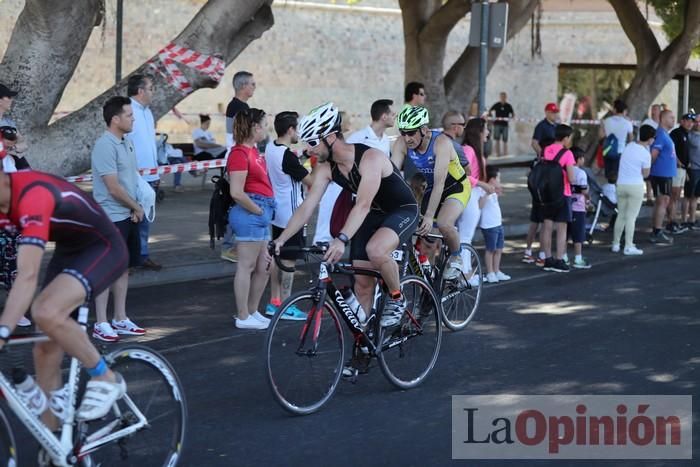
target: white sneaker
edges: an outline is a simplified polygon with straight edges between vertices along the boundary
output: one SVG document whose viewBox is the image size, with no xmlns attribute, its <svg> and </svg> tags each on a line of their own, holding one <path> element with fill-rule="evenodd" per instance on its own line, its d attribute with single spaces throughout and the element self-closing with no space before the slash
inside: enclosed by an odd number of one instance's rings
<svg viewBox="0 0 700 467">
<path fill-rule="evenodd" d="M 105 322 L 101 322 L 94 325 L 92 336 L 94 338 L 106 342 L 115 342 L 119 341 L 119 336 L 109 323 Z"/>
<path fill-rule="evenodd" d="M 17 326 L 22 327 L 28 327 L 32 325 L 32 322 L 28 319 L 26 317 L 22 316 L 19 321 L 18 320 Z"/>
<path fill-rule="evenodd" d="M 120 374 L 115 372 L 116 382 L 90 380 L 87 384 L 85 392 L 83 396 L 81 404 L 76 414 L 76 419 L 82 421 L 99 419 L 105 416 L 110 410 L 116 401 L 123 397 L 126 392 L 126 383 Z"/>
<path fill-rule="evenodd" d="M 146 332 L 146 330 L 137 325 L 131 320 L 128 317 L 124 320 L 120 321 L 112 320 L 111 326 L 117 334 L 132 335 L 144 335 Z"/>
<path fill-rule="evenodd" d="M 251 316 L 262 323 L 269 325 L 270 321 L 271 320 L 267 318 L 257 311 L 255 311 Z"/>
<path fill-rule="evenodd" d="M 480 286 L 481 284 L 480 276 L 478 274 L 474 274 L 471 278 L 469 278 L 467 282 L 471 287 L 476 288 Z"/>
<path fill-rule="evenodd" d="M 458 278 L 461 273 L 461 269 L 462 265 L 461 262 L 451 262 L 445 271 L 443 275 L 443 279 L 448 280 L 454 280 Z"/>
<path fill-rule="evenodd" d="M 507 281 L 511 279 L 511 276 L 501 272 L 502 271 L 497 271 L 495 274 L 496 276 L 499 281 Z"/>
<path fill-rule="evenodd" d="M 613 253 L 617 253 L 620 252 L 620 245 L 618 244 L 612 244 L 611 250 Z"/>
<path fill-rule="evenodd" d="M 247 319 L 243 320 L 238 318 L 235 319 L 235 327 L 239 329 L 264 330 L 268 328 L 269 323 L 264 323 L 255 318 L 253 315 L 249 315 Z"/>
<path fill-rule="evenodd" d="M 639 249 L 635 246 L 634 245 L 629 247 L 625 247 L 623 254 L 626 255 L 630 256 L 634 256 L 643 255 L 643 250 Z"/>
<path fill-rule="evenodd" d="M 491 283 L 498 283 L 499 281 L 499 279 L 496 274 L 496 273 L 491 272 L 493 273 L 488 273 L 486 277 L 486 282 Z"/>
</svg>

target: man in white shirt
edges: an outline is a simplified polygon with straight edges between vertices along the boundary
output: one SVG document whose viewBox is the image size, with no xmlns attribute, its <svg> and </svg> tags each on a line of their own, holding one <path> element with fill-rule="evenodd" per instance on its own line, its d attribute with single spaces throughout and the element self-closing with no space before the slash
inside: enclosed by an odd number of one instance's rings
<svg viewBox="0 0 700 467">
<path fill-rule="evenodd" d="M 614 154 L 611 151 L 604 155 L 605 169 L 605 174 L 608 179 L 609 183 L 614 183 L 619 169 L 620 156 L 624 150 L 627 143 L 632 140 L 634 130 L 631 121 L 626 117 L 627 109 L 626 105 L 622 100 L 618 99 L 613 102 L 614 114 L 604 120 L 601 129 L 601 137 L 606 138 L 610 135 L 614 135 L 617 141 L 617 149 Z"/>
<path fill-rule="evenodd" d="M 223 158 L 226 153 L 226 147 L 216 143 L 215 139 L 211 132 L 208 131 L 211 123 L 211 119 L 209 115 L 205 114 L 200 114 L 200 127 L 194 130 L 192 134 L 194 154 L 194 158 L 198 161 L 209 160 Z"/>
<path fill-rule="evenodd" d="M 397 113 L 393 109 L 393 101 L 388 99 L 380 99 L 373 103 L 370 110 L 372 121 L 368 126 L 351 134 L 347 139 L 347 143 L 352 144 L 363 144 L 382 151 L 388 156 L 390 155 L 390 142 L 388 136 L 385 134 L 386 130 L 393 127 Z"/>
<path fill-rule="evenodd" d="M 134 117 L 133 130 L 127 136 L 132 143 L 136 153 L 138 169 L 158 168 L 157 156 L 155 122 L 153 115 L 149 107 L 153 98 L 153 83 L 150 77 L 140 74 L 135 74 L 128 79 L 127 92 L 130 99 Z M 139 230 L 141 246 L 141 268 L 159 270 L 163 267 L 149 258 L 148 243 L 150 224 L 145 217 L 139 224 Z M 160 180 L 159 174 L 153 175 L 142 175 L 143 179 L 151 185 L 157 193 Z"/>
</svg>

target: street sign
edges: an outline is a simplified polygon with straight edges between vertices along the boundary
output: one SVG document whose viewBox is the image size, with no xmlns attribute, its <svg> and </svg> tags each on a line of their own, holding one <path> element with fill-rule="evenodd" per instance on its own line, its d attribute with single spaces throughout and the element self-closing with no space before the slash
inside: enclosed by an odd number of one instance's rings
<svg viewBox="0 0 700 467">
<path fill-rule="evenodd" d="M 488 48 L 501 48 L 505 47 L 507 36 L 508 3 L 490 3 L 488 8 L 489 14 Z M 471 13 L 469 47 L 480 47 L 481 29 L 481 3 L 473 3 Z"/>
</svg>

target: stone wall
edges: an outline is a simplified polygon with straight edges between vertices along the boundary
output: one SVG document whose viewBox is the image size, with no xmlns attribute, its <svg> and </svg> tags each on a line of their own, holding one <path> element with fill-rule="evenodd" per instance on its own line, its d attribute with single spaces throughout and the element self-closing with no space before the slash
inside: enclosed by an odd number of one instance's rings
<svg viewBox="0 0 700 467">
<path fill-rule="evenodd" d="M 222 112 L 232 95 L 231 79 L 236 70 L 246 69 L 255 73 L 258 89 L 250 103 L 271 113 L 292 109 L 303 112 L 324 101 L 331 100 L 352 114 L 354 127 L 362 127 L 369 119 L 369 106 L 374 99 L 389 97 L 398 102 L 402 99 L 404 58 L 402 24 L 397 0 L 364 0 L 356 6 L 348 7 L 342 2 L 298 2 L 281 0 L 274 4 L 275 26 L 250 46 L 227 69 L 221 87 L 198 91 L 178 105 L 179 110 L 188 114 Z M 569 0 L 547 0 L 541 32 L 543 46 L 541 56 L 532 58 L 529 24 L 508 44 L 488 78 L 487 103 L 494 102 L 500 90 L 507 91 L 518 116 L 528 119 L 541 118 L 543 104 L 557 99 L 558 66 L 562 63 L 635 64 L 634 51 L 607 2 L 588 0 L 598 11 L 566 12 L 564 7 L 547 9 L 547 5 L 565 5 Z M 136 2 L 125 2 L 124 33 L 124 75 L 146 60 L 176 35 L 192 18 L 205 0 L 149 0 L 146 8 L 138 8 Z M 67 87 L 57 110 L 68 111 L 78 108 L 112 84 L 114 77 L 114 0 L 108 0 L 106 26 L 96 28 L 73 78 Z M 195 115 L 188 115 L 191 126 L 169 115 L 159 121 L 159 128 L 171 134 L 171 141 L 187 141 L 197 119 Z M 449 38 L 446 68 L 458 57 L 468 39 L 469 22 L 466 18 L 455 27 Z M 514 151 L 527 153 L 533 123 L 521 122 L 515 125 Z M 24 3 L 20 0 L 3 0 L 2 5 L 5 25 L 13 24 Z M 4 52 L 11 30 L 10 26 L 0 29 L 0 52 Z M 212 128 L 219 140 L 223 141 L 223 119 L 216 117 Z M 665 42 L 658 23 L 653 24 L 657 35 Z M 665 101 L 675 104 L 676 99 L 668 97 Z M 699 69 L 697 62 L 692 62 L 693 69 Z"/>
</svg>

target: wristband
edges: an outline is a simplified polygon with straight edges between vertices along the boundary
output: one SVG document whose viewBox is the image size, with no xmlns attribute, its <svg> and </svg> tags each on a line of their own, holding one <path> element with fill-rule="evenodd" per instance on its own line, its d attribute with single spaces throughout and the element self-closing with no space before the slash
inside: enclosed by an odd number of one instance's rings
<svg viewBox="0 0 700 467">
<path fill-rule="evenodd" d="M 349 237 L 345 234 L 341 232 L 341 233 L 338 234 L 337 239 L 344 243 L 346 246 L 348 245 L 350 241 Z"/>
</svg>

